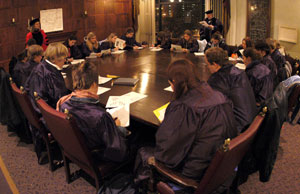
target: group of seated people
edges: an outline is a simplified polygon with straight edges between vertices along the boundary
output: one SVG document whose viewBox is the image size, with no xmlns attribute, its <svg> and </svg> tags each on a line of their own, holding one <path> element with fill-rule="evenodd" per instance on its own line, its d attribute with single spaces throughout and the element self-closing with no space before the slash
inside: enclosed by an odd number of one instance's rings
<svg viewBox="0 0 300 194">
<path fill-rule="evenodd" d="M 257 43 L 254 48 L 249 38 L 245 38 L 242 45 L 243 53 L 236 53 L 242 57 L 246 66 L 246 71 L 237 68 L 229 61 L 226 46 L 220 34 L 214 34 L 205 52 L 205 62 L 212 75 L 206 83 L 197 76 L 195 64 L 186 59 L 180 59 L 170 63 L 167 70 L 168 81 L 174 92 L 173 98 L 166 111 L 164 119 L 156 133 L 155 147 L 143 147 L 139 150 L 136 164 L 137 180 L 143 180 L 148 167 L 144 162 L 149 156 L 153 156 L 168 167 L 176 170 L 185 176 L 195 179 L 200 180 L 219 146 L 223 143 L 226 138 L 233 138 L 247 129 L 257 114 L 261 104 L 271 96 L 277 79 L 278 72 L 285 62 L 281 54 L 276 47 L 271 47 L 265 42 Z M 31 45 L 19 55 L 19 60 L 13 72 L 13 78 L 18 86 L 24 86 L 36 111 L 40 112 L 36 106 L 33 94 L 35 92 L 53 108 L 63 112 L 66 108 L 73 115 L 79 128 L 85 137 L 88 148 L 92 150 L 99 148 L 105 148 L 94 157 L 99 160 L 121 162 L 127 159 L 130 151 L 126 137 L 126 129 L 119 126 L 119 121 L 113 117 L 100 106 L 97 93 L 98 87 L 98 76 L 95 65 L 91 62 L 83 62 L 75 67 L 72 73 L 73 87 L 73 92 L 67 89 L 61 71 L 66 59 L 70 61 L 87 56 L 94 52 L 97 56 L 101 56 L 101 50 L 108 50 L 115 51 L 120 48 L 114 46 L 117 36 L 113 32 L 100 46 L 95 34 L 91 32 L 87 36 L 81 51 L 76 45 L 76 37 L 71 36 L 64 44 L 58 43 L 51 43 L 44 53 L 42 47 L 38 45 Z M 184 52 L 198 52 L 198 41 L 193 38 L 190 31 L 186 30 L 178 44 L 182 46 Z M 38 158 L 40 164 L 46 163 L 42 153 L 46 150 L 36 129 L 31 130 Z M 125 48 L 131 50 L 141 46 L 134 38 L 134 31 L 130 28 L 122 37 L 126 42 Z M 170 38 L 167 33 L 159 32 L 155 46 L 172 50 Z"/>
</svg>

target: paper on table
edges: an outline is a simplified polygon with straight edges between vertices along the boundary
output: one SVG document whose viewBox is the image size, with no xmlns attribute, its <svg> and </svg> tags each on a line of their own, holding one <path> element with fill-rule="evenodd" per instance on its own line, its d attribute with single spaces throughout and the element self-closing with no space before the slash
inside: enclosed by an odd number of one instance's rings
<svg viewBox="0 0 300 194">
<path fill-rule="evenodd" d="M 125 50 L 119 50 L 111 52 L 111 54 L 121 54 L 125 52 Z"/>
<path fill-rule="evenodd" d="M 172 88 L 171 87 L 171 86 L 168 87 L 163 90 L 173 92 Z"/>
<path fill-rule="evenodd" d="M 168 102 L 167 104 L 166 104 L 159 108 L 153 111 L 153 112 L 155 115 L 159 120 L 161 122 L 164 120 L 165 112 L 169 104 Z"/>
<path fill-rule="evenodd" d="M 126 98 L 124 98 L 121 96 L 109 96 L 106 106 L 106 108 L 114 107 L 118 107 L 123 106 L 126 104 L 130 104 L 126 101 Z"/>
<path fill-rule="evenodd" d="M 143 49 L 143 47 L 139 47 L 136 49 L 141 50 Z"/>
<path fill-rule="evenodd" d="M 103 84 L 111 80 L 113 78 L 104 77 L 98 76 L 98 84 Z"/>
<path fill-rule="evenodd" d="M 204 53 L 202 52 L 194 52 L 194 55 L 199 56 L 204 56 Z"/>
<path fill-rule="evenodd" d="M 246 68 L 245 64 L 241 63 L 239 63 L 235 64 L 236 67 L 240 69 L 245 70 Z"/>
<path fill-rule="evenodd" d="M 162 48 L 158 48 L 154 47 L 149 49 L 151 50 L 149 51 L 160 51 L 164 49 Z"/>
<path fill-rule="evenodd" d="M 86 60 L 82 59 L 74 59 L 71 63 L 72 65 L 80 63 Z"/>
<path fill-rule="evenodd" d="M 112 89 L 109 88 L 101 87 L 100 87 L 98 87 L 97 95 L 100 95 Z"/>
<path fill-rule="evenodd" d="M 111 109 L 107 109 L 107 113 L 108 111 L 114 119 L 115 118 L 117 117 L 120 121 L 120 126 L 124 127 L 128 127 L 130 122 L 130 110 L 129 112 L 130 105 L 128 104 L 124 104 L 126 105 L 118 107 Z"/>
<path fill-rule="evenodd" d="M 146 95 L 134 92 L 130 92 L 121 96 L 122 98 L 126 99 L 126 102 L 131 103 L 133 103 L 146 97 L 148 96 Z"/>
</svg>

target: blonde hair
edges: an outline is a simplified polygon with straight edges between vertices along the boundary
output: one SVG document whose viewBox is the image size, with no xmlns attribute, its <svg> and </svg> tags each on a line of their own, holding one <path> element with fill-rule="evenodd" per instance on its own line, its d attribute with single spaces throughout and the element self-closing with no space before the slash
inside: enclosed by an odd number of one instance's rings
<svg viewBox="0 0 300 194">
<path fill-rule="evenodd" d="M 43 54 L 44 52 L 42 47 L 38 45 L 32 45 L 28 47 L 27 51 L 27 55 L 29 60 L 34 60 L 34 57 L 37 56 L 43 56 Z"/>
<path fill-rule="evenodd" d="M 68 55 L 68 50 L 66 46 L 61 43 L 51 43 L 47 48 L 44 54 L 45 59 L 50 60 L 48 61 L 55 62 L 53 61 L 58 60 L 66 58 Z"/>
<path fill-rule="evenodd" d="M 118 35 L 115 33 L 111 33 L 107 38 L 107 40 L 111 42 L 111 39 L 116 36 Z"/>
<path fill-rule="evenodd" d="M 97 40 L 96 43 L 92 43 L 90 40 L 91 38 L 96 37 L 95 33 L 93 32 L 89 32 L 87 36 L 86 44 L 90 51 L 93 51 L 93 48 L 99 49 L 98 48 L 99 45 Z"/>
</svg>

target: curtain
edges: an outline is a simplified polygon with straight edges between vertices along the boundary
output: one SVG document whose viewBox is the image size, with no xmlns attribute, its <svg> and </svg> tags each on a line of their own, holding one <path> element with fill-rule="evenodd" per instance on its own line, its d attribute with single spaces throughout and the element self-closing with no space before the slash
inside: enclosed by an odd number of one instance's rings
<svg viewBox="0 0 300 194">
<path fill-rule="evenodd" d="M 132 17 L 133 23 L 133 27 L 136 33 L 138 30 L 138 16 L 140 12 L 140 0 L 133 0 L 132 9 L 133 14 Z"/>
<path fill-rule="evenodd" d="M 230 11 L 230 0 L 223 0 L 222 15 L 222 23 L 224 27 L 223 34 L 224 32 L 224 36 L 226 35 L 229 30 L 230 24 L 230 16 L 231 18 Z"/>
</svg>

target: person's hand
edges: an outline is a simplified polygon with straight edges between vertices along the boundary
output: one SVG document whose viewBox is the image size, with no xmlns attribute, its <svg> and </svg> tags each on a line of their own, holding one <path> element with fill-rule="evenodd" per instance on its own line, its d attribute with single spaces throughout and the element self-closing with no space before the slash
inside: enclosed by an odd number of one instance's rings
<svg viewBox="0 0 300 194">
<path fill-rule="evenodd" d="M 68 57 L 67 62 L 71 62 L 75 59 L 72 58 L 69 58 Z"/>
<path fill-rule="evenodd" d="M 212 25 L 207 26 L 213 30 L 214 28 L 214 26 Z"/>
<path fill-rule="evenodd" d="M 170 48 L 170 51 L 173 51 L 174 49 L 175 48 Z"/>
<path fill-rule="evenodd" d="M 119 47 L 117 47 L 112 50 L 114 51 L 118 51 L 119 49 Z"/>
<path fill-rule="evenodd" d="M 159 48 L 162 46 L 160 45 L 155 46 L 158 48 Z"/>
<path fill-rule="evenodd" d="M 102 53 L 96 53 L 97 58 L 98 57 L 101 57 L 102 55 Z"/>
<path fill-rule="evenodd" d="M 184 48 L 183 49 L 182 48 L 183 52 L 189 53 L 189 50 Z"/>
<path fill-rule="evenodd" d="M 121 124 L 120 119 L 119 121 L 118 117 L 115 117 L 114 119 L 116 126 L 120 126 Z"/>
<path fill-rule="evenodd" d="M 136 50 L 140 47 L 137 46 L 133 46 L 133 49 Z"/>
</svg>

